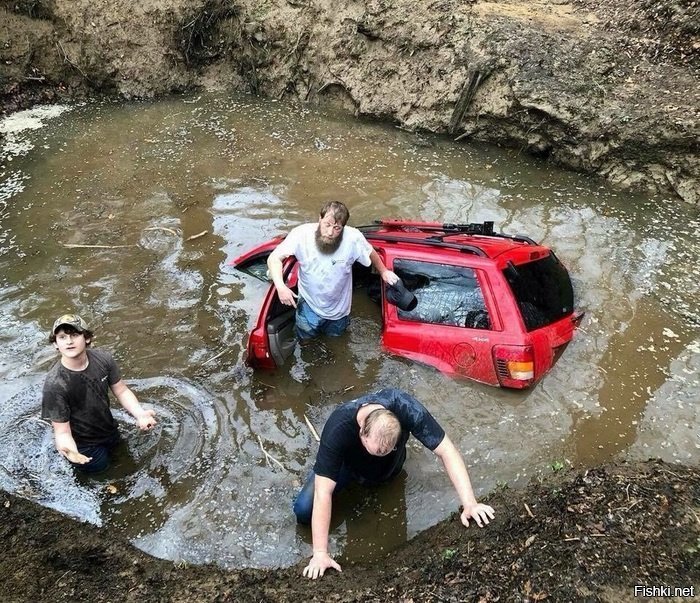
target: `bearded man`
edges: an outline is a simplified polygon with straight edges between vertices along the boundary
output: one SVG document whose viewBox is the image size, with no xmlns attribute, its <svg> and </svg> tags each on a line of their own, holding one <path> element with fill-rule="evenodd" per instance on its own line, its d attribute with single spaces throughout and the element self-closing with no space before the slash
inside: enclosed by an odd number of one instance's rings
<svg viewBox="0 0 700 603">
<path fill-rule="evenodd" d="M 389 285 L 395 284 L 399 279 L 392 271 L 388 270 L 377 253 L 359 230 L 346 225 L 349 219 L 349 211 L 343 203 L 331 200 L 322 207 L 318 223 L 308 223 L 295 227 L 270 255 L 268 259 L 269 272 L 282 303 L 296 308 L 296 333 L 301 342 L 321 335 L 338 336 L 345 331 L 349 323 L 352 294 L 352 267 L 355 261 L 367 267 L 371 265 L 376 269 L 383 281 Z M 283 276 L 283 261 L 290 256 L 295 256 L 299 265 L 298 297 L 285 283 Z"/>
</svg>

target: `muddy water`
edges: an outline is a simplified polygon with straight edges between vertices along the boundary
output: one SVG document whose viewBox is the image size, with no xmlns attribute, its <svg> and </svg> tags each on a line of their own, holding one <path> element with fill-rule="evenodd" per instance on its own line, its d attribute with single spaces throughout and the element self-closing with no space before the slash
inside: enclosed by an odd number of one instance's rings
<svg viewBox="0 0 700 603">
<path fill-rule="evenodd" d="M 4 138 L 0 176 L 0 313 L 0 486 L 82 519 L 111 527 L 153 555 L 196 563 L 265 567 L 294 563 L 310 554 L 310 532 L 295 525 L 289 505 L 317 450 L 306 418 L 320 431 L 331 409 L 339 402 L 382 386 L 397 386 L 412 392 L 432 410 L 467 458 L 477 493 L 482 496 L 502 483 L 518 486 L 559 466 L 599 463 L 610 458 L 658 458 L 693 463 L 700 461 L 698 409 L 700 350 L 698 210 L 663 199 L 616 193 L 598 183 L 531 162 L 514 152 L 465 146 L 303 108 L 245 98 L 195 96 L 153 104 L 70 106 L 19 114 L 0 123 Z M 379 346 L 381 318 L 377 307 L 359 291 L 355 295 L 352 327 L 346 336 L 306 348 L 278 372 L 255 374 L 244 365 L 244 344 L 267 285 L 228 267 L 229 260 L 258 242 L 315 217 L 319 205 L 330 197 L 347 201 L 355 225 L 386 216 L 457 222 L 493 220 L 504 233 L 524 233 L 553 247 L 573 274 L 579 307 L 587 312 L 582 328 L 552 372 L 529 392 L 509 392 L 448 378 L 433 370 L 386 354 Z M 79 311 L 96 331 L 95 345 L 112 349 L 127 381 L 143 403 L 157 411 L 160 423 L 153 433 L 141 435 L 124 412 L 115 408 L 126 442 L 109 472 L 91 480 L 75 476 L 53 449 L 50 426 L 39 418 L 42 378 L 56 358 L 46 339 L 53 317 L 69 309 Z M 433 455 L 412 444 L 405 476 L 388 486 L 368 493 L 351 489 L 337 506 L 331 545 L 347 559 L 373 559 L 457 509 L 453 490 Z"/>
</svg>

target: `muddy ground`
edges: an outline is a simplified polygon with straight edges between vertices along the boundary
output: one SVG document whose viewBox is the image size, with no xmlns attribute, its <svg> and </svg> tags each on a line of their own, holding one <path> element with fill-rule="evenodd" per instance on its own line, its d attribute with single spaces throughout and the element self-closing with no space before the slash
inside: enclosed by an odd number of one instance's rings
<svg viewBox="0 0 700 603">
<path fill-rule="evenodd" d="M 366 601 L 379 602 L 605 601 L 617 603 L 634 600 L 634 586 L 693 588 L 696 598 L 700 593 L 700 470 L 652 461 L 645 463 L 613 465 L 555 476 L 545 481 L 534 482 L 524 490 L 498 490 L 487 501 L 496 509 L 497 517 L 487 529 L 463 528 L 455 515 L 415 538 L 382 562 L 370 566 L 343 564 L 343 574 L 332 573 L 315 582 L 301 578 L 302 565 L 276 570 L 226 571 L 213 566 L 184 566 L 150 557 L 103 529 L 69 520 L 63 515 L 7 494 L 0 495 L 0 600 L 6 602 L 85 601 L 194 602 Z"/>
<path fill-rule="evenodd" d="M 513 147 L 575 170 L 602 176 L 622 187 L 665 191 L 694 204 L 700 201 L 700 78 L 700 3 L 695 0 L 378 0 L 339 2 L 332 0 L 123 0 L 0 0 L 0 99 L 6 112 L 42 100 L 69 98 L 94 93 L 126 98 L 151 97 L 197 88 L 234 90 L 313 103 L 334 103 L 354 113 L 391 121 L 403 127 L 447 134 L 460 141 L 478 140 Z"/>
</svg>

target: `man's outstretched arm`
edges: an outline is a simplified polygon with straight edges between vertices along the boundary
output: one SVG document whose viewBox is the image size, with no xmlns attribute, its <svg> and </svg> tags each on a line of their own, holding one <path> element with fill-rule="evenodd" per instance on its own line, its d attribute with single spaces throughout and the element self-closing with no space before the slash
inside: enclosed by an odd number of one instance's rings
<svg viewBox="0 0 700 603">
<path fill-rule="evenodd" d="M 495 517 L 493 508 L 488 505 L 478 503 L 475 497 L 467 470 L 461 454 L 446 435 L 434 451 L 440 459 L 460 499 L 463 509 L 460 519 L 464 525 L 468 527 L 470 518 L 474 519 L 479 527 L 482 527 Z"/>
<path fill-rule="evenodd" d="M 342 572 L 340 565 L 328 554 L 328 541 L 332 508 L 332 497 L 336 482 L 328 478 L 316 475 L 314 486 L 314 498 L 311 524 L 312 528 L 313 556 L 303 571 L 304 576 L 313 579 L 323 576 L 325 572 L 329 567 Z"/>
<path fill-rule="evenodd" d="M 136 420 L 138 425 L 141 430 L 148 430 L 153 428 L 157 423 L 154 410 L 145 410 L 140 404 L 134 393 L 128 387 L 122 379 L 109 387 L 120 403 Z"/>
</svg>

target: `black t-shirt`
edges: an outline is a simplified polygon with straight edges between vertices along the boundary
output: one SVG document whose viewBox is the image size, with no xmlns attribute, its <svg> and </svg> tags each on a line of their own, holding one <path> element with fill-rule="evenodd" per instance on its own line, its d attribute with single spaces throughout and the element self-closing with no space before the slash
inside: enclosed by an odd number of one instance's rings
<svg viewBox="0 0 700 603">
<path fill-rule="evenodd" d="M 42 417 L 55 422 L 70 422 L 71 431 L 77 446 L 91 446 L 101 444 L 118 436 L 118 429 L 109 407 L 109 387 L 120 381 L 121 377 L 119 369 L 110 353 L 102 350 L 86 349 L 89 364 L 84 371 L 73 371 L 63 366 L 60 361 L 49 371 L 43 387 L 42 410 Z"/>
<path fill-rule="evenodd" d="M 441 443 L 445 435 L 444 431 L 434 418 L 420 402 L 404 391 L 396 389 L 384 389 L 343 404 L 333 411 L 324 427 L 314 469 L 315 474 L 337 481 L 342 465 L 346 467 L 358 482 L 370 484 L 380 483 L 390 479 L 399 473 L 406 458 L 406 443 L 412 433 L 425 446 L 432 451 Z M 357 414 L 361 406 L 377 402 L 395 414 L 401 425 L 401 433 L 394 451 L 383 457 L 373 456 L 363 446 L 360 437 L 360 430 L 357 420 Z"/>
</svg>

